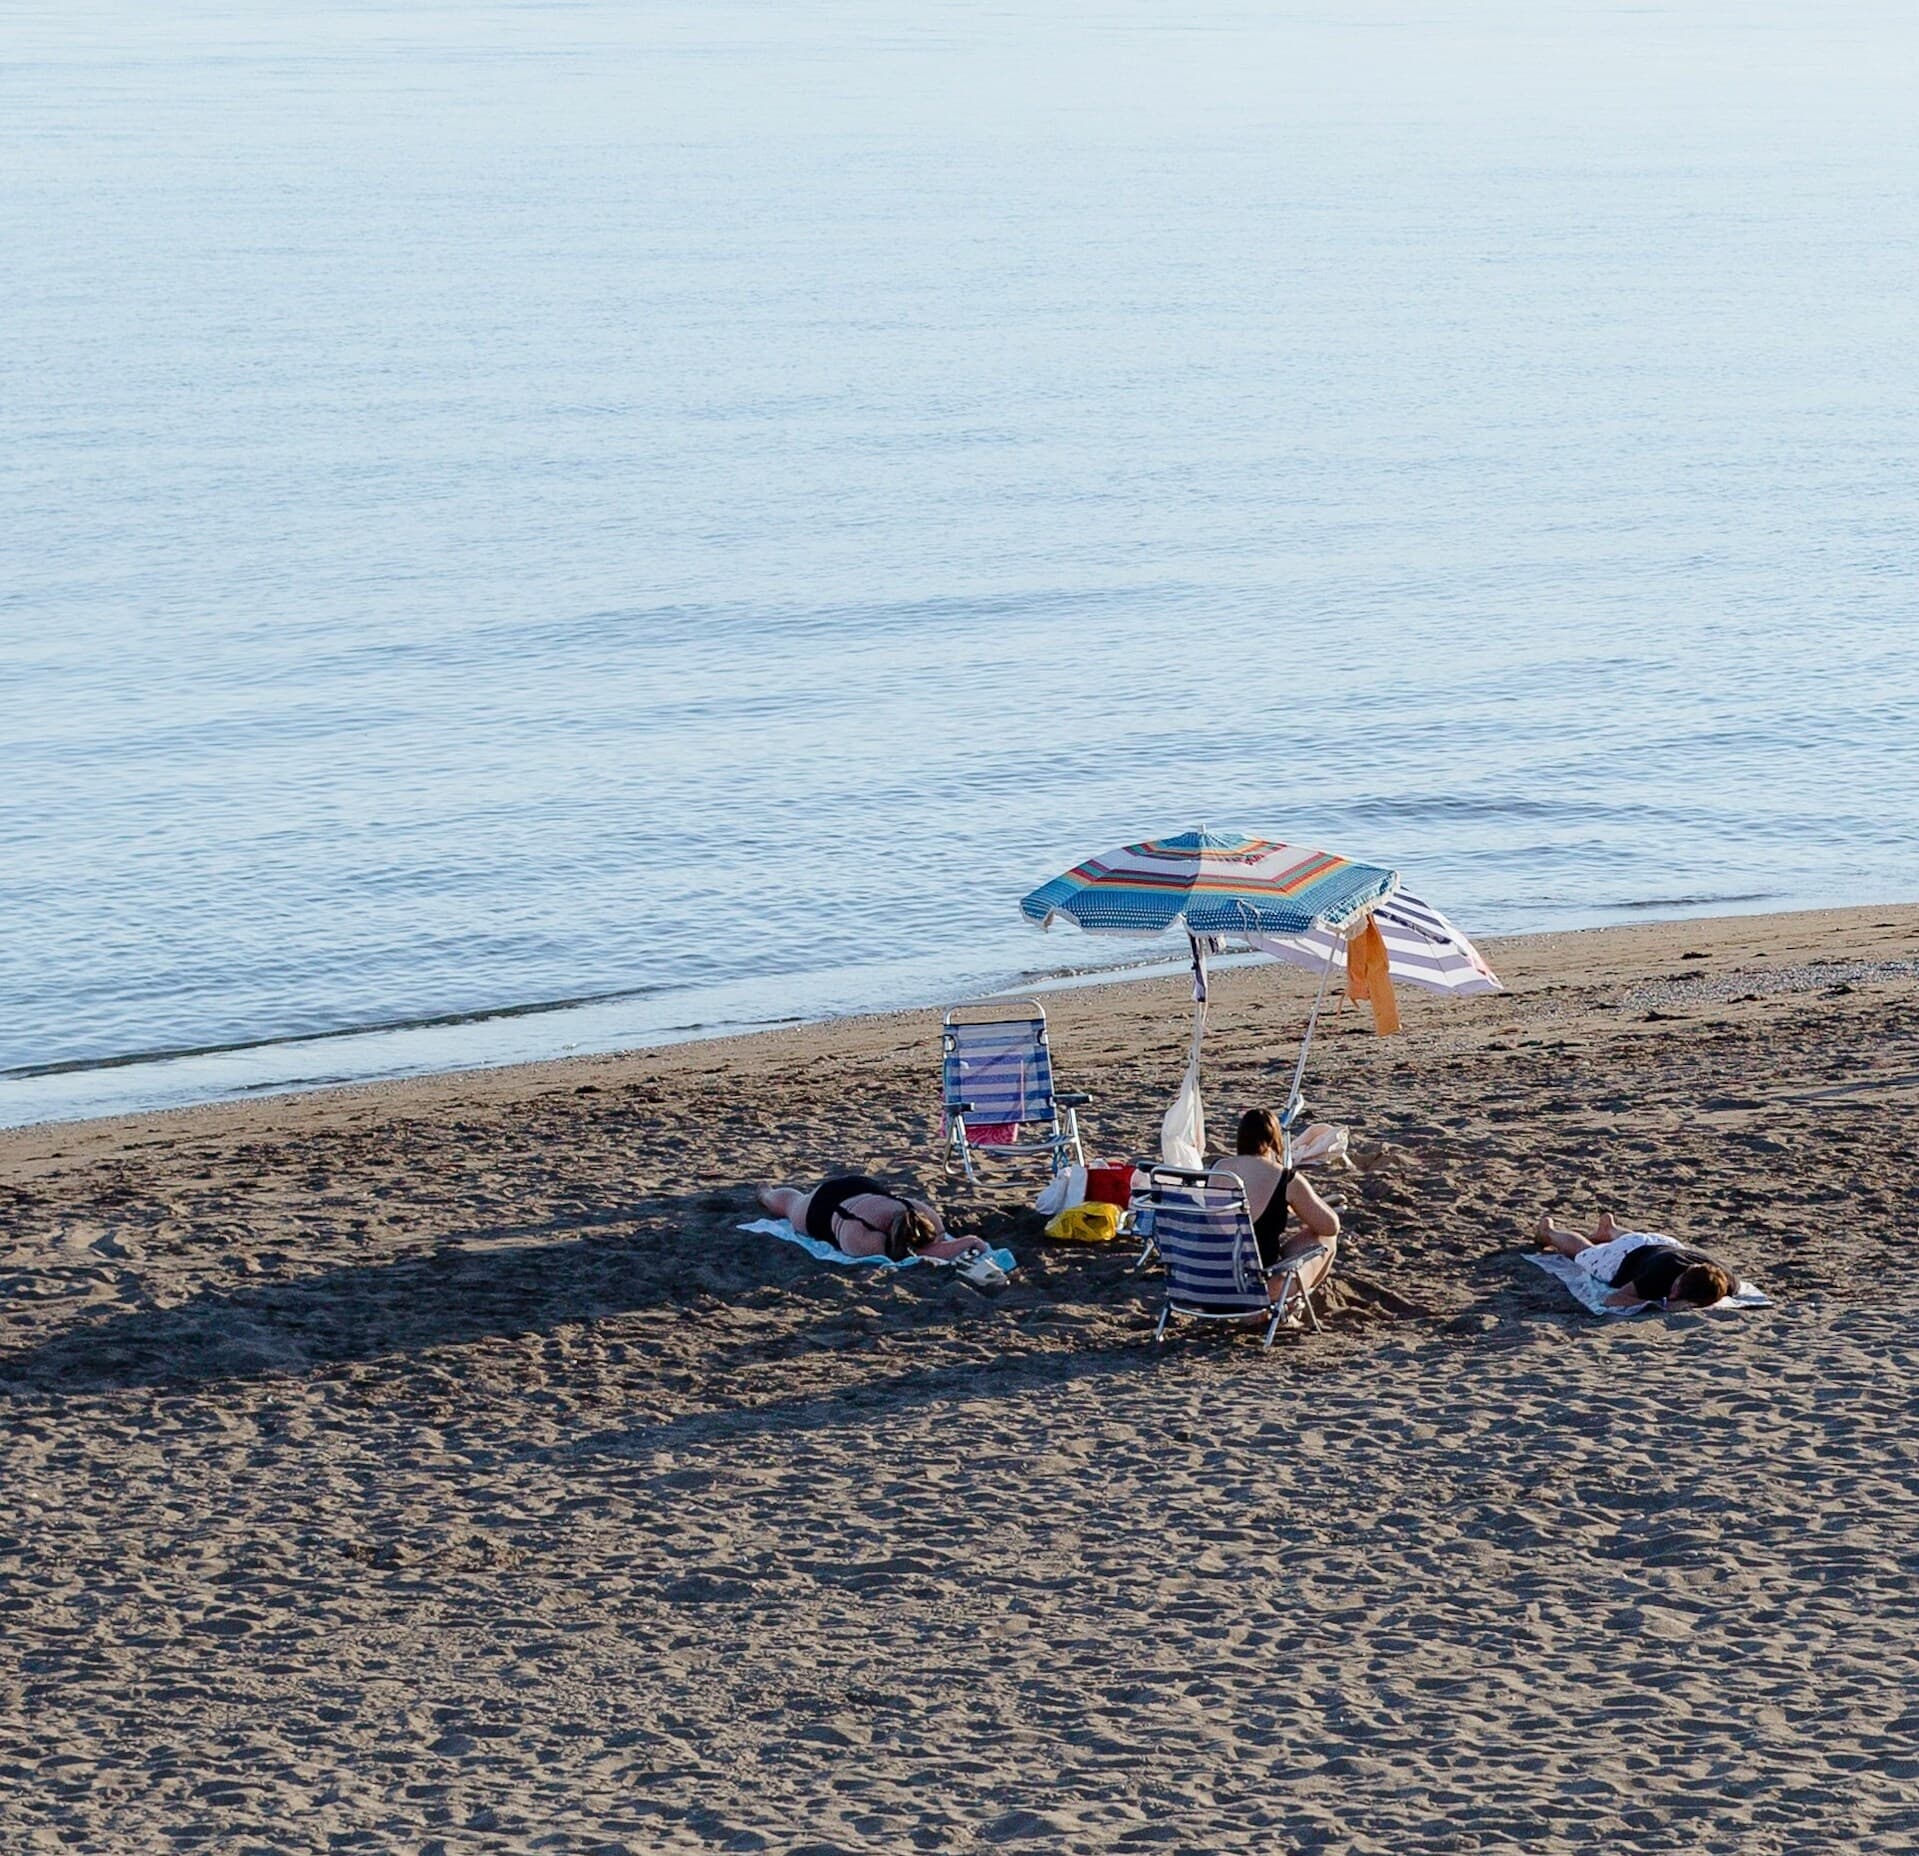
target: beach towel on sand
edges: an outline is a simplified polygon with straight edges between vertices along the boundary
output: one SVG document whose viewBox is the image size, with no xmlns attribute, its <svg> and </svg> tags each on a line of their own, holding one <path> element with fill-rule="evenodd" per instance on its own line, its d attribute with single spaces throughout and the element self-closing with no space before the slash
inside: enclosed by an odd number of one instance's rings
<svg viewBox="0 0 1919 1856">
<path fill-rule="evenodd" d="M 875 1266 L 890 1270 L 903 1268 L 931 1260 L 914 1255 L 897 1262 L 880 1254 L 856 1257 L 799 1231 L 786 1220 L 759 1219 L 739 1226 L 742 1231 L 771 1236 L 797 1245 L 820 1260 L 842 1265 Z M 1000 1270 L 1009 1275 L 1017 1268 L 1016 1259 L 1008 1249 L 989 1249 L 989 1254 Z"/>
<path fill-rule="evenodd" d="M 1607 1299 L 1614 1291 L 1609 1279 L 1627 1251 L 1650 1244 L 1673 1246 L 1677 1240 L 1657 1233 L 1623 1233 L 1603 1245 L 1593 1247 L 1575 1259 L 1552 1253 L 1533 1254 L 1528 1260 L 1563 1283 L 1581 1306 L 1596 1314 L 1609 1316 L 1636 1313 L 1652 1304 L 1609 1305 Z M 1770 1299 L 1744 1280 L 1738 1281 L 1733 1292 L 1713 1306 L 1715 1310 L 1770 1306 Z"/>
</svg>

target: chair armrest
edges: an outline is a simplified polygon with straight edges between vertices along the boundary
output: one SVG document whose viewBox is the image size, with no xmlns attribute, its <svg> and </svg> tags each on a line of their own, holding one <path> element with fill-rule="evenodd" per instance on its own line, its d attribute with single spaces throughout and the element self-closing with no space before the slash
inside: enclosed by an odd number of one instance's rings
<svg viewBox="0 0 1919 1856">
<path fill-rule="evenodd" d="M 1088 1105 L 1092 1099 L 1090 1095 L 1078 1092 L 1061 1092 L 1055 1091 L 1054 1096 L 1055 1105 L 1062 1107 L 1076 1107 Z"/>
<path fill-rule="evenodd" d="M 1209 1169 L 1184 1169 L 1159 1161 L 1140 1159 L 1133 1162 L 1135 1170 L 1135 1192 L 1150 1192 L 1158 1182 L 1168 1181 L 1181 1186 L 1211 1184 L 1213 1179 Z M 1143 1175 L 1145 1184 L 1139 1183 Z M 1238 1182 L 1234 1180 L 1231 1185 L 1237 1186 Z"/>
<path fill-rule="evenodd" d="M 1323 1241 L 1303 1251 L 1284 1255 L 1270 1273 L 1296 1273 L 1307 1264 L 1318 1258 L 1333 1254 Z"/>
</svg>

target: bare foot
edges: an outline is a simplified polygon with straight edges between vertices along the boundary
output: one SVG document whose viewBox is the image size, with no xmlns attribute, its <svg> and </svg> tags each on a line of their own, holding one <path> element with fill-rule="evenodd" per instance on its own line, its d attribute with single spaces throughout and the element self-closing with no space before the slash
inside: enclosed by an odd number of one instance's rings
<svg viewBox="0 0 1919 1856">
<path fill-rule="evenodd" d="M 1618 1234 L 1619 1228 L 1610 1212 L 1602 1212 L 1595 1227 L 1595 1242 L 1602 1245 Z"/>
<path fill-rule="evenodd" d="M 1534 1236 L 1540 1248 L 1546 1250 L 1552 1250 L 1556 1248 L 1552 1240 L 1556 1225 L 1551 1213 L 1543 1214 L 1535 1227 Z"/>
</svg>

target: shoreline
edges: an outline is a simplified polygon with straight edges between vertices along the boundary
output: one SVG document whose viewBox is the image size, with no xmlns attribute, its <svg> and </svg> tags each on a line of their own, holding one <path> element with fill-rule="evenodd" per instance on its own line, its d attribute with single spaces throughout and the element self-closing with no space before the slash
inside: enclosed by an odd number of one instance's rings
<svg viewBox="0 0 1919 1856">
<path fill-rule="evenodd" d="M 901 1003 L 874 1005 L 855 996 L 798 1014 L 782 1012 L 764 982 L 737 980 L 673 994 L 674 1010 L 718 1013 L 687 1022 L 620 1024 L 623 1010 L 663 996 L 657 987 L 622 988 L 568 999 L 439 1013 L 387 1022 L 18 1065 L 0 1074 L 0 1130 L 153 1113 L 234 1101 L 615 1054 L 933 1008 L 926 995 L 937 989 L 947 1002 L 1120 984 L 1186 968 L 1170 937 L 1104 964 L 1062 959 L 1043 970 L 968 974 L 964 961 L 952 986 L 936 989 L 930 977 L 897 975 L 880 990 L 902 994 Z M 1751 919 L 1750 914 L 1646 916 L 1638 911 L 1691 906 L 1679 897 L 1664 904 L 1621 904 L 1608 919 L 1480 938 L 1486 948 L 1555 935 L 1633 929 L 1652 923 Z M 1064 931 L 1043 944 L 1063 956 L 1073 943 L 1090 956 L 1111 940 Z M 829 1001 L 837 989 L 832 976 L 810 975 L 812 992 Z M 1781 915 L 1831 913 L 1816 909 L 1768 912 Z M 1258 960 L 1256 955 L 1229 955 L 1225 961 Z"/>
<path fill-rule="evenodd" d="M 469 1085 L 484 1099 L 536 1092 L 574 1077 L 623 1079 L 656 1063 L 673 1070 L 705 1053 L 748 1052 L 786 1040 L 860 1041 L 867 1031 L 937 1021 L 944 1005 L 918 1005 L 873 1012 L 851 1012 L 707 1034 L 696 1032 L 610 1050 L 500 1063 L 480 1063 L 391 1076 L 279 1087 L 164 1107 L 0 1125 L 0 1168 L 12 1154 L 30 1151 L 66 1133 L 176 1126 L 238 1115 L 250 1124 L 296 1104 L 390 1104 L 400 1113 L 416 1094 L 422 1104 L 436 1104 Z M 1774 943 L 1809 960 L 1845 961 L 1848 934 L 1859 933 L 1888 957 L 1919 959 L 1919 903 L 1896 903 L 1770 913 L 1666 918 L 1489 938 L 1478 944 L 1508 991 L 1469 1002 L 1435 1001 L 1407 986 L 1400 989 L 1402 1010 L 1410 1003 L 1416 1014 L 1458 1012 L 1465 1003 L 1484 1009 L 1523 990 L 1514 977 L 1557 965 L 1556 952 L 1571 941 L 1597 950 L 1607 971 L 1622 970 L 1636 960 L 1661 957 L 1667 942 L 1690 935 L 1724 949 L 1733 941 L 1749 942 L 1772 960 Z M 1093 995 L 1116 1002 L 1172 986 L 1183 994 L 1188 969 L 1184 958 L 1170 956 L 1113 972 L 1078 970 L 978 997 L 1017 998 L 1030 991 L 1047 1003 Z M 1311 982 L 1302 972 L 1258 955 L 1229 955 L 1212 969 L 1229 990 L 1244 984 L 1236 975 L 1266 975 L 1281 996 L 1289 988 L 1310 998 Z M 1911 921 L 1910 943 L 1899 938 Z"/>
</svg>

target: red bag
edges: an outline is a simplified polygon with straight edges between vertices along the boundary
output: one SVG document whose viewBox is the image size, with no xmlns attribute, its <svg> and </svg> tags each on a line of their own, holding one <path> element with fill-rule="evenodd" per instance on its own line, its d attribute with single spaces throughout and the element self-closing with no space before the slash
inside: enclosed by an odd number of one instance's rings
<svg viewBox="0 0 1919 1856">
<path fill-rule="evenodd" d="M 1086 1201 L 1110 1204 L 1124 1210 L 1129 1206 L 1134 1167 L 1130 1164 L 1109 1166 L 1091 1166 L 1087 1167 Z"/>
</svg>

